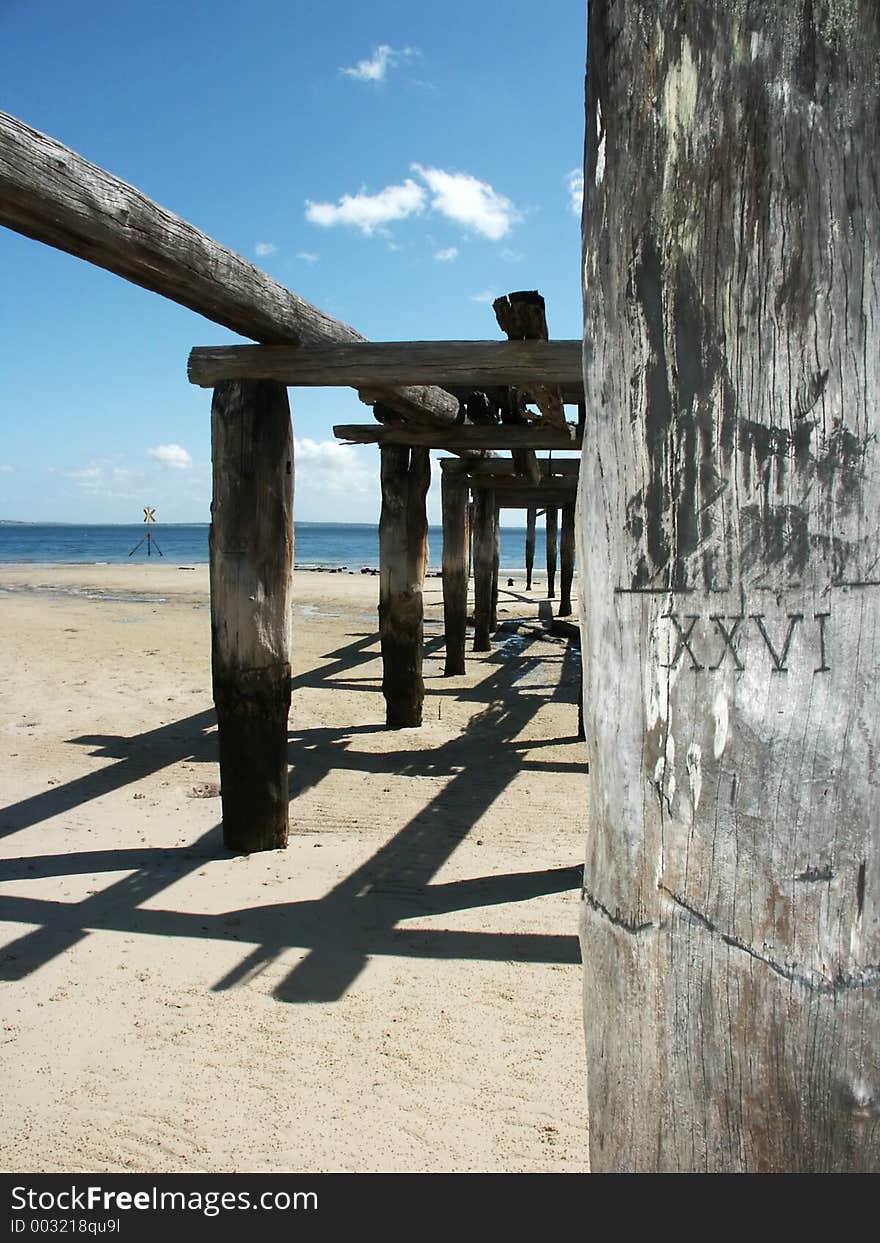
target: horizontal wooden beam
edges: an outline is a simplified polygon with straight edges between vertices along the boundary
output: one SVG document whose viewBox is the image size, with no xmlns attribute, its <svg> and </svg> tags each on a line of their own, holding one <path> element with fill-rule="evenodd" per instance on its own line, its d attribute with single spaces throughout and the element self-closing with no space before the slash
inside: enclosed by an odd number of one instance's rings
<svg viewBox="0 0 880 1243">
<path fill-rule="evenodd" d="M 471 476 L 468 480 L 473 491 L 484 489 L 493 489 L 500 494 L 505 491 L 516 491 L 527 487 L 537 495 L 552 492 L 566 495 L 569 499 L 576 492 L 578 483 L 577 477 L 550 477 L 542 479 L 539 484 L 526 484 L 521 476 L 512 475 L 508 476 Z"/>
<path fill-rule="evenodd" d="M 271 379 L 290 386 L 347 385 L 361 390 L 379 385 L 428 384 L 452 385 L 477 390 L 504 385 L 524 387 L 558 383 L 579 384 L 582 373 L 582 345 L 580 341 L 411 341 L 310 346 L 296 349 L 279 346 L 196 347 L 190 354 L 188 372 L 191 382 L 208 388 L 226 379 Z"/>
<path fill-rule="evenodd" d="M 576 488 L 573 486 L 561 489 L 540 487 L 536 488 L 523 484 L 521 480 L 516 487 L 495 490 L 495 498 L 499 508 L 529 509 L 533 507 L 540 511 L 548 507 L 560 508 L 576 499 Z"/>
<path fill-rule="evenodd" d="M 273 344 L 308 345 L 363 342 L 362 335 L 291 292 L 242 257 L 220 245 L 191 224 L 156 204 L 141 192 L 51 138 L 0 111 L 0 224 L 88 261 L 182 305 L 246 337 Z M 436 387 L 399 389 L 389 386 L 378 394 L 382 402 L 409 420 L 438 424 L 454 423 L 458 416 L 458 399 Z"/>
<path fill-rule="evenodd" d="M 514 478 L 517 473 L 512 462 L 501 460 L 468 463 L 466 468 L 474 480 L 485 478 L 488 486 L 492 486 L 501 479 Z M 539 459 L 539 467 L 544 478 L 534 486 L 542 486 L 544 481 L 556 477 L 561 484 L 577 477 L 580 467 L 580 457 L 562 459 Z"/>
<path fill-rule="evenodd" d="M 573 423 L 563 428 L 551 427 L 539 424 L 524 426 L 500 425 L 461 425 L 439 429 L 412 426 L 338 425 L 333 428 L 334 435 L 345 441 L 364 444 L 401 444 L 453 451 L 466 450 L 529 448 L 537 450 L 580 450 L 583 440 Z"/>
</svg>

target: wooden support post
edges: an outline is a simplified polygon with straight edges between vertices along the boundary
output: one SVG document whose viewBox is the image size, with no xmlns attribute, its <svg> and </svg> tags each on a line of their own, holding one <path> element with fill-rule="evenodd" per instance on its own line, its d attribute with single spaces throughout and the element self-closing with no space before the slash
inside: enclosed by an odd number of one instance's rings
<svg viewBox="0 0 880 1243">
<path fill-rule="evenodd" d="M 285 847 L 288 840 L 288 802 L 287 723 L 290 699 L 291 606 L 294 470 L 292 429 L 286 388 L 272 381 L 227 381 L 216 387 L 212 407 L 213 503 L 209 544 L 211 605 L 213 692 L 219 727 L 219 753 L 224 846 L 243 854 Z"/>
<path fill-rule="evenodd" d="M 468 503 L 468 579 L 469 581 L 473 573 L 473 540 L 474 524 L 475 520 L 474 516 L 475 510 L 472 498 Z"/>
<path fill-rule="evenodd" d="M 497 628 L 497 614 L 499 579 L 500 549 L 500 533 L 499 510 L 496 497 L 493 507 L 492 518 L 493 525 L 492 542 L 492 581 L 490 623 L 490 629 L 493 633 Z"/>
<path fill-rule="evenodd" d="M 386 723 L 389 728 L 421 726 L 424 689 L 422 674 L 423 623 L 423 586 L 428 554 L 426 496 L 430 480 L 430 456 L 429 449 L 382 445 L 381 450 L 380 582 L 379 616 L 383 671 L 382 691 L 386 701 Z"/>
<path fill-rule="evenodd" d="M 575 559 L 575 504 L 571 502 L 563 505 L 562 512 L 560 558 L 561 564 L 561 592 L 558 616 L 563 617 L 570 616 L 572 611 L 571 600 L 571 588 L 573 579 Z"/>
<path fill-rule="evenodd" d="M 444 672 L 445 676 L 463 675 L 465 671 L 465 654 L 467 611 L 469 539 L 468 504 L 469 489 L 467 475 L 462 471 L 448 468 L 443 470 L 441 488 L 443 532 L 442 571 L 446 659 Z"/>
<path fill-rule="evenodd" d="M 527 519 L 525 549 L 526 590 L 530 591 L 532 587 L 532 579 L 534 563 L 537 507 L 531 506 L 527 510 Z"/>
<path fill-rule="evenodd" d="M 880 369 L 878 365 L 880 214 L 876 133 L 880 104 L 880 24 L 876 0 L 762 6 L 718 0 L 590 0 L 584 187 L 584 373 L 587 408 L 598 414 L 583 453 L 578 529 L 590 768 L 589 825 L 581 916 L 591 1169 L 595 1172 L 857 1173 L 880 1170 L 880 824 L 876 793 L 880 713 Z"/>
<path fill-rule="evenodd" d="M 547 599 L 555 599 L 555 585 L 557 561 L 558 521 L 558 508 L 548 506 L 545 513 L 546 533 L 546 559 L 548 584 Z"/>
<path fill-rule="evenodd" d="M 494 556 L 495 552 L 495 495 L 493 489 L 481 489 L 475 494 L 473 539 L 474 557 L 475 601 L 474 619 L 475 623 L 473 651 L 487 651 L 491 649 L 490 635 L 491 625 Z"/>
</svg>

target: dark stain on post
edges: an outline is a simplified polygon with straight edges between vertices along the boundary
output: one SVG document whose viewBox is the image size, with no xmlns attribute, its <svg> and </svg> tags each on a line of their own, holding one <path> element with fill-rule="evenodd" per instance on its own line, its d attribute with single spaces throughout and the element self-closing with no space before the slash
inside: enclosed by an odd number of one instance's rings
<svg viewBox="0 0 880 1243">
<path fill-rule="evenodd" d="M 666 567 L 670 559 L 670 540 L 665 521 L 670 501 L 668 474 L 669 442 L 672 419 L 672 403 L 667 374 L 662 297 L 662 278 L 660 258 L 651 234 L 644 234 L 634 256 L 634 273 L 635 295 L 642 309 L 651 357 L 646 369 L 646 400 L 645 433 L 649 459 L 649 479 L 644 498 L 644 516 L 648 558 L 651 564 L 650 573 L 654 574 Z M 633 586 L 644 585 L 644 580 Z"/>
</svg>

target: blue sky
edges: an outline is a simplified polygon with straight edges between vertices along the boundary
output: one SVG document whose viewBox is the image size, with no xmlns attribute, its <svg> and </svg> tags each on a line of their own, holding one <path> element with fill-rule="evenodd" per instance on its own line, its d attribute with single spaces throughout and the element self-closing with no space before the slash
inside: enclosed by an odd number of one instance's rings
<svg viewBox="0 0 880 1243">
<path fill-rule="evenodd" d="M 297 293 L 375 340 L 497 338 L 491 298 L 514 289 L 537 288 L 546 296 L 551 336 L 581 336 L 578 176 L 582 163 L 585 8 L 584 0 L 418 3 L 413 0 L 253 0 L 248 6 L 229 0 L 0 0 L 0 107 L 101 165 L 263 268 Z M 190 347 L 239 340 L 221 327 L 103 271 L 0 227 L 0 424 L 0 520 L 138 522 L 143 504 L 155 505 L 159 522 L 210 520 L 210 393 L 187 384 L 185 366 Z M 379 511 L 377 449 L 339 447 L 331 436 L 334 422 L 371 422 L 371 413 L 350 389 L 290 391 L 297 451 L 296 517 L 307 520 L 374 521 Z M 438 488 L 432 487 L 430 516 L 439 519 Z"/>
</svg>

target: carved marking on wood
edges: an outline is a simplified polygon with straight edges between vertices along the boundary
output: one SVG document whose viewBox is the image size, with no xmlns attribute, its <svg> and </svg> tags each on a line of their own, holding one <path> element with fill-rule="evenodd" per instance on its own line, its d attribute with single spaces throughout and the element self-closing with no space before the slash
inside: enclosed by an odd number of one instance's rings
<svg viewBox="0 0 880 1243">
<path fill-rule="evenodd" d="M 736 641 L 738 635 L 745 634 L 749 621 L 753 622 L 770 658 L 770 673 L 789 673 L 788 663 L 797 627 L 805 620 L 803 613 L 789 613 L 785 615 L 786 628 L 780 642 L 777 623 L 766 624 L 764 613 L 731 615 L 709 614 L 704 618 L 701 614 L 680 615 L 675 612 L 660 614 L 660 619 L 671 623 L 671 635 L 676 645 L 668 661 L 659 663 L 661 668 L 675 669 L 687 654 L 689 661 L 688 667 L 693 673 L 716 672 L 730 659 L 736 672 L 743 672 L 746 667 L 741 646 Z M 817 674 L 830 672 L 826 626 L 831 616 L 830 612 L 812 614 L 816 625 L 815 636 L 810 635 L 808 642 L 816 641 L 820 663 L 810 671 Z M 709 657 L 710 648 L 720 638 L 720 651 L 714 646 L 712 653 L 718 657 L 713 662 Z"/>
</svg>

